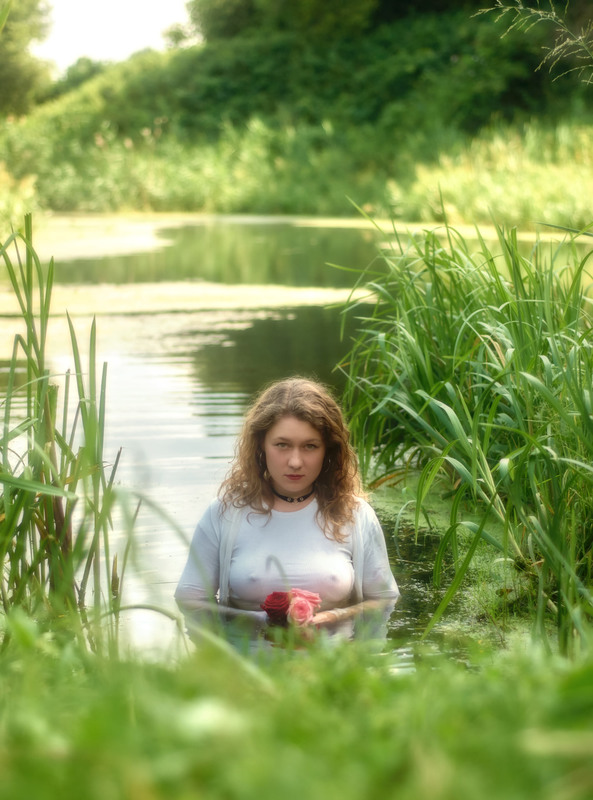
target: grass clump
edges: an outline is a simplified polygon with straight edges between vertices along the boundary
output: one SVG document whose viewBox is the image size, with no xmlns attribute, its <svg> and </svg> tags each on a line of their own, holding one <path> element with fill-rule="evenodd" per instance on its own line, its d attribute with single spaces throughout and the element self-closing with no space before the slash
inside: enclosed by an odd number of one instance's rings
<svg viewBox="0 0 593 800">
<path fill-rule="evenodd" d="M 435 163 L 418 163 L 413 180 L 407 183 L 390 182 L 389 189 L 392 204 L 406 220 L 445 221 L 452 225 L 463 224 L 489 225 L 493 216 L 500 225 L 532 228 L 538 223 L 553 223 L 579 229 L 587 227 L 590 221 L 588 198 L 592 189 L 590 181 L 591 149 L 593 142 L 593 130 L 589 125 L 576 122 L 565 122 L 552 126 L 532 120 L 519 126 L 493 126 L 463 145 L 440 153 Z"/>
<path fill-rule="evenodd" d="M 28 623 L 22 620 L 34 620 L 67 636 L 79 636 L 94 648 L 117 643 L 117 620 L 121 599 L 121 582 L 128 550 L 120 564 L 110 548 L 110 533 L 115 502 L 114 481 L 119 456 L 112 465 L 106 463 L 104 451 L 106 379 L 106 364 L 100 373 L 96 370 L 96 330 L 93 322 L 88 343 L 88 362 L 84 364 L 74 326 L 69 319 L 74 371 L 61 376 L 51 375 L 46 353 L 54 272 L 53 260 L 44 269 L 32 245 L 32 218 L 25 217 L 24 233 L 14 232 L 0 249 L 5 274 L 20 306 L 21 317 L 6 372 L 6 391 L 0 407 L 2 417 L 0 477 L 0 600 L 4 623 L 0 636 L 5 643 L 12 637 L 26 635 Z M 132 527 L 133 515 L 122 502 L 124 526 Z"/>
<path fill-rule="evenodd" d="M 343 128 L 330 120 L 293 122 L 288 114 L 275 121 L 255 113 L 243 126 L 224 120 L 216 139 L 185 139 L 163 134 L 164 125 L 153 123 L 138 140 L 119 136 L 112 126 L 102 122 L 89 142 L 59 138 L 54 143 L 46 137 L 47 121 L 39 111 L 39 119 L 6 122 L 0 132 L 11 166 L 0 166 L 0 187 L 4 187 L 4 201 L 0 201 L 0 225 L 21 217 L 20 209 L 50 209 L 57 212 L 88 212 L 139 211 L 279 214 L 352 215 L 351 197 L 377 215 L 412 222 L 440 222 L 446 217 L 453 224 L 489 224 L 493 215 L 502 225 L 518 225 L 531 230 L 539 221 L 584 228 L 589 221 L 588 197 L 592 194 L 590 156 L 593 145 L 593 130 L 586 118 L 568 115 L 559 125 L 533 120 L 522 123 L 499 123 L 484 127 L 473 136 L 452 129 L 400 131 L 395 149 L 391 124 L 382 132 L 369 123 Z M 376 142 L 369 154 L 369 142 Z"/>
<path fill-rule="evenodd" d="M 450 518 L 435 562 L 435 581 L 451 578 L 437 618 L 459 587 L 481 542 L 493 547 L 493 557 L 506 559 L 530 579 L 535 626 L 546 639 L 546 615 L 553 614 L 562 651 L 591 645 L 590 621 L 593 614 L 591 537 L 593 457 L 590 394 L 593 371 L 593 352 L 590 346 L 589 252 L 581 255 L 572 241 L 563 251 L 537 244 L 529 257 L 523 255 L 515 232 L 499 231 L 499 256 L 482 242 L 475 253 L 454 229 L 447 226 L 407 242 L 399 239 L 374 273 L 365 272 L 360 279 L 378 300 L 371 315 L 360 319 L 359 334 L 348 360 L 349 386 L 347 396 L 354 435 L 367 477 L 386 481 L 413 466 L 422 471 L 415 500 L 416 526 L 439 474 L 447 479 L 451 502 Z M 466 508 L 481 511 L 479 521 L 467 519 Z"/>
</svg>

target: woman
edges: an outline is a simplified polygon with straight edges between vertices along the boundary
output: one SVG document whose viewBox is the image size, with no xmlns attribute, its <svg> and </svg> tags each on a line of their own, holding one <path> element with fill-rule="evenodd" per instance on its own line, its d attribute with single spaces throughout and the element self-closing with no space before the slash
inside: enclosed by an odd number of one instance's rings
<svg viewBox="0 0 593 800">
<path fill-rule="evenodd" d="M 400 593 L 389 566 L 384 536 L 375 514 L 362 495 L 357 463 L 340 407 L 322 385 L 307 379 L 293 378 L 275 383 L 263 391 L 247 413 L 232 467 L 220 490 L 198 524 L 191 543 L 189 557 L 175 593 L 176 601 L 186 615 L 215 609 L 227 618 L 239 616 L 265 625 L 267 617 L 261 606 L 271 593 L 299 589 L 319 595 L 320 605 L 310 621 L 314 625 L 329 625 L 371 607 L 392 607 Z"/>
</svg>

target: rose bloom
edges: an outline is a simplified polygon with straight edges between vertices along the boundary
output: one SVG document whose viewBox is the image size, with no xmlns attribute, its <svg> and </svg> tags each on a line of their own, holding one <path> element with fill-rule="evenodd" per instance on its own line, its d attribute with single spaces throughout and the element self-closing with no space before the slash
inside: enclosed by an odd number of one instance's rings
<svg viewBox="0 0 593 800">
<path fill-rule="evenodd" d="M 275 624 L 285 624 L 290 603 L 289 592 L 271 592 L 266 598 L 261 607 L 266 612 L 271 622 Z"/>
<path fill-rule="evenodd" d="M 289 592 L 290 601 L 287 613 L 287 620 L 298 627 L 308 625 L 312 620 L 317 608 L 321 605 L 321 600 L 318 594 L 304 590 L 294 589 Z"/>
</svg>

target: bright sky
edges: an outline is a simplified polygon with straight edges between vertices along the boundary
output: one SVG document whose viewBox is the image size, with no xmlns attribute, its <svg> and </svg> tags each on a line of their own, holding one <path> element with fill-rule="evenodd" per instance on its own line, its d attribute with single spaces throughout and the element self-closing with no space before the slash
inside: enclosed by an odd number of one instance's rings
<svg viewBox="0 0 593 800">
<path fill-rule="evenodd" d="M 122 61 L 135 52 L 145 48 L 162 49 L 164 45 L 162 33 L 173 24 L 187 21 L 186 0 L 48 0 L 52 10 L 51 16 L 52 26 L 48 38 L 42 43 L 36 44 L 32 49 L 36 56 L 54 62 L 60 73 L 82 56 L 101 61 Z"/>
</svg>

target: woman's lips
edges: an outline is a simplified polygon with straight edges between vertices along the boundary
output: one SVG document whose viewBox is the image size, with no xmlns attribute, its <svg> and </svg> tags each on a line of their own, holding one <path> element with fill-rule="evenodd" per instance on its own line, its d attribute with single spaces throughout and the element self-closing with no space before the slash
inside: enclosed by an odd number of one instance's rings
<svg viewBox="0 0 593 800">
<path fill-rule="evenodd" d="M 302 480 L 304 476 L 302 475 L 289 474 L 284 476 L 289 480 L 294 481 Z"/>
</svg>

